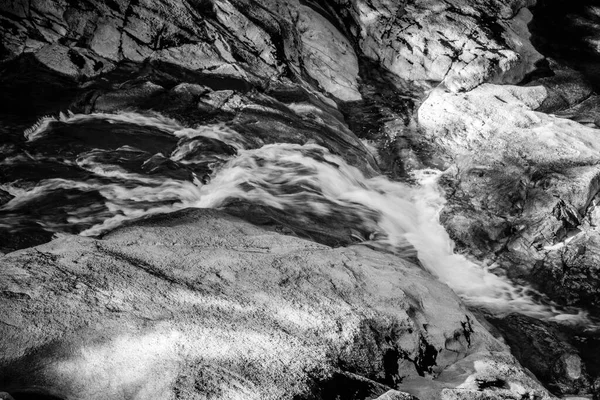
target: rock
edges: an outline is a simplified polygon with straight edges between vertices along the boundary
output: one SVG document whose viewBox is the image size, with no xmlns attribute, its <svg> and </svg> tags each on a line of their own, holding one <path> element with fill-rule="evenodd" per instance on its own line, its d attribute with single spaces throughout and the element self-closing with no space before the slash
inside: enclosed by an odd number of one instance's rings
<svg viewBox="0 0 600 400">
<path fill-rule="evenodd" d="M 119 52 L 122 39 L 122 34 L 119 30 L 120 26 L 115 26 L 114 21 L 109 20 L 107 21 L 98 21 L 98 26 L 95 31 L 90 43 L 90 48 L 99 55 L 113 61 L 120 61 L 120 56 Z"/>
<path fill-rule="evenodd" d="M 590 387 L 589 378 L 578 351 L 575 347 L 568 343 L 567 337 L 553 326 L 533 318 L 516 314 L 512 314 L 506 317 L 492 320 L 492 322 L 502 333 L 507 342 L 511 347 L 512 352 L 522 365 L 527 368 L 553 392 L 557 395 L 562 396 L 569 394 L 582 394 L 589 393 Z"/>
<path fill-rule="evenodd" d="M 596 139 L 597 131 L 571 121 L 535 111 L 545 100 L 547 91 L 543 86 L 526 87 L 485 85 L 459 96 L 435 90 L 419 109 L 419 123 L 444 148 L 456 162 L 457 168 L 453 174 L 447 176 L 447 188 L 450 200 L 443 214 L 443 222 L 460 245 L 472 248 L 476 255 L 482 257 L 494 253 L 493 258 L 508 269 L 511 276 L 531 279 L 536 285 L 543 282 L 530 276 L 537 261 L 544 259 L 545 252 L 569 239 L 579 231 L 582 218 L 597 190 L 597 176 L 600 172 L 595 161 L 599 154 L 600 144 Z M 556 285 L 558 281 L 544 285 Z"/>
<path fill-rule="evenodd" d="M 412 400 L 416 399 L 415 397 L 410 395 L 406 393 L 400 392 L 396 390 L 390 390 L 378 397 L 374 400 Z"/>
<path fill-rule="evenodd" d="M 8 229 L 4 228 L 0 230 L 0 252 L 7 253 L 20 249 L 34 246 L 48 242 L 53 239 L 53 234 L 34 224 L 27 224 L 30 226 L 21 226 L 19 230 Z"/>
<path fill-rule="evenodd" d="M 45 45 L 36 52 L 36 58 L 42 63 L 63 74 L 71 77 L 75 77 L 79 75 L 79 68 L 69 56 L 69 48 L 59 44 Z"/>
<path fill-rule="evenodd" d="M 360 100 L 361 96 L 358 90 L 358 61 L 350 42 L 327 20 L 309 7 L 301 6 L 299 10 L 298 28 L 302 41 L 302 55 L 303 65 L 309 75 L 313 78 L 329 93 L 341 100 L 348 101 Z"/>
<path fill-rule="evenodd" d="M 295 212 L 291 210 L 282 210 L 266 205 L 254 204 L 248 201 L 233 199 L 219 207 L 229 214 L 245 220 L 262 227 L 272 229 L 277 232 L 290 235 L 290 234 L 332 247 L 339 247 L 366 241 L 379 228 L 373 223 L 369 229 L 356 229 L 365 225 L 365 222 L 352 215 L 339 215 L 334 218 L 321 216 L 316 212 Z M 373 214 L 373 222 L 378 218 Z"/>
<path fill-rule="evenodd" d="M 588 71 L 545 60 L 533 45 L 540 20 L 530 0 L 454 0 L 442 1 L 336 0 L 331 2 L 284 0 L 124 0 L 98 1 L 33 0 L 25 5 L 11 0 L 0 5 L 0 91 L 10 135 L 49 112 L 26 136 L 47 122 L 51 134 L 19 145 L 26 158 L 2 169 L 0 179 L 30 187 L 47 180 L 48 196 L 26 201 L 20 211 L 2 210 L 2 218 L 15 226 L 27 217 L 30 223 L 18 232 L 10 227 L 0 232 L 1 253 L 49 241 L 55 230 L 73 231 L 101 216 L 130 217 L 177 201 L 177 195 L 145 199 L 148 209 L 119 208 L 84 180 L 124 189 L 145 182 L 168 191 L 183 181 L 193 193 L 242 148 L 253 150 L 272 143 L 320 144 L 371 177 L 382 172 L 409 181 L 411 169 L 456 166 L 442 181 L 450 199 L 441 217 L 460 247 L 481 258 L 490 257 L 514 277 L 537 281 L 539 287 L 565 303 L 597 305 L 595 255 L 596 199 L 599 185 L 596 103 Z M 404 390 L 423 399 L 548 397 L 539 384 L 524 373 L 502 344 L 488 334 L 446 288 L 407 262 L 352 244 L 370 237 L 369 229 L 357 230 L 350 216 L 331 222 L 316 214 L 283 213 L 271 207 L 232 200 L 225 211 L 264 226 L 259 229 L 219 212 L 189 211 L 122 229 L 100 240 L 66 236 L 44 246 L 3 256 L 1 337 L 0 386 L 16 397 L 97 398 L 197 397 L 200 391 L 219 398 L 408 398 Z M 134 121 L 164 114 L 158 128 L 130 123 L 124 109 L 145 113 Z M 88 125 L 65 111 L 119 113 L 105 121 L 100 114 Z M 326 245 L 351 247 L 334 249 L 275 232 L 301 236 Z M 77 189 L 62 190 L 62 179 L 72 179 Z M 422 101 L 418 127 L 411 116 Z M 526 82 L 529 87 L 490 85 Z M 576 364 L 565 358 L 567 375 Z"/>
<path fill-rule="evenodd" d="M 600 233 L 596 228 L 582 232 L 574 236 L 563 246 L 559 246 L 547 252 L 542 260 L 537 263 L 532 273 L 532 277 L 540 282 L 540 287 L 554 298 L 566 304 L 572 304 L 596 311 L 600 309 L 600 291 L 598 285 L 600 277 L 599 265 L 600 255 Z"/>
<path fill-rule="evenodd" d="M 101 112 L 114 112 L 134 108 L 138 108 L 146 102 L 151 101 L 151 98 L 158 95 L 164 91 L 164 88 L 151 82 L 143 82 L 139 84 L 135 84 L 128 88 L 119 88 L 104 94 L 100 94 L 95 100 L 93 104 L 93 110 Z"/>
<path fill-rule="evenodd" d="M 442 81 L 452 92 L 469 90 L 484 82 L 495 81 L 510 83 L 519 82 L 525 74 L 535 69 L 534 64 L 543 57 L 528 43 L 526 24 L 530 16 L 525 12 L 517 12 L 528 3 L 520 1 L 501 2 L 497 1 L 482 3 L 458 0 L 441 3 L 425 0 L 420 0 L 411 4 L 384 0 L 364 0 L 353 2 L 352 8 L 340 0 L 357 27 L 356 35 L 361 49 L 367 57 L 377 61 L 400 77 L 414 81 Z"/>
<path fill-rule="evenodd" d="M 577 70 L 597 88 L 600 83 L 597 72 L 597 66 L 600 61 L 600 54 L 598 50 L 598 38 L 600 34 L 600 28 L 597 23 L 598 15 L 597 3 L 589 0 L 582 0 L 566 8 L 567 3 L 548 2 L 540 1 L 532 9 L 534 17 L 530 24 L 532 35 L 532 42 L 545 56 L 553 58 L 562 64 Z"/>
<path fill-rule="evenodd" d="M 584 100 L 573 106 L 565 110 L 562 110 L 556 113 L 558 116 L 571 119 L 584 125 L 594 128 L 600 128 L 600 96 L 595 95 L 591 95 Z"/>
<path fill-rule="evenodd" d="M 0 207 L 4 205 L 10 201 L 10 200 L 15 197 L 8 192 L 0 189 Z"/>
<path fill-rule="evenodd" d="M 474 357 L 467 357 L 459 361 L 440 374 L 440 379 L 446 382 L 462 382 L 455 388 L 449 388 L 443 385 L 438 386 L 439 398 L 443 400 L 479 400 L 490 399 L 497 400 L 504 399 L 517 400 L 525 398 L 546 398 L 545 393 L 533 393 L 527 389 L 536 380 L 527 374 L 523 374 L 520 369 L 514 367 L 513 357 L 502 353 L 493 353 L 487 360 L 478 360 Z M 427 384 L 415 378 L 414 384 L 418 387 L 413 391 L 419 398 Z M 469 375 L 465 380 L 465 374 Z M 428 385 L 435 385 L 434 382 Z"/>
<path fill-rule="evenodd" d="M 254 22 L 242 12 L 237 9 L 235 5 L 227 1 L 217 1 L 214 5 L 214 11 L 218 20 L 225 26 L 229 27 L 234 35 L 243 43 L 251 48 L 253 52 L 257 53 L 264 62 L 271 66 L 276 67 L 278 63 L 277 56 L 277 49 L 271 38 L 270 34 Z M 243 9 L 249 16 L 256 21 L 258 20 L 248 9 Z"/>
<path fill-rule="evenodd" d="M 126 61 L 139 63 L 152 60 L 211 75 L 241 78 L 258 86 L 287 75 L 307 86 L 312 85 L 304 79 L 312 80 L 326 93 L 342 101 L 357 101 L 362 97 L 358 89 L 358 61 L 350 37 L 365 55 L 402 78 L 415 81 L 441 81 L 454 92 L 468 90 L 486 81 L 518 83 L 542 58 L 531 45 L 526 25 L 532 15 L 523 9 L 529 2 L 517 0 L 503 2 L 498 0 L 483 4 L 470 0 L 456 0 L 442 4 L 422 0 L 410 5 L 384 0 L 337 1 L 335 5 L 325 7 L 288 1 L 257 0 L 252 7 L 238 0 L 199 1 L 165 0 L 159 4 L 145 1 L 129 4 L 111 3 L 112 7 L 95 0 L 83 7 L 54 0 L 44 5 L 32 5 L 39 12 L 34 19 L 16 5 L 6 8 L 14 17 L 2 30 L 4 34 L 5 59 L 13 58 L 26 47 L 49 67 L 70 75 L 95 76 L 96 71 L 81 67 L 90 58 L 105 65 Z M 66 61 L 65 52 L 75 53 L 75 65 Z M 353 29 L 342 33 L 337 27 L 351 22 Z M 78 54 L 80 50 L 91 54 Z"/>
<path fill-rule="evenodd" d="M 307 396 L 300 397 L 303 399 L 318 400 L 324 400 L 334 398 L 354 399 L 385 400 L 397 399 L 406 400 L 416 400 L 416 397 L 404 392 L 391 389 L 387 386 L 349 372 L 336 372 L 313 387 L 311 393 Z"/>
<path fill-rule="evenodd" d="M 536 110 L 547 113 L 553 113 L 562 112 L 557 115 L 568 117 L 570 113 L 567 109 L 575 108 L 592 94 L 594 90 L 589 81 L 585 78 L 583 74 L 570 68 L 561 65 L 551 60 L 549 67 L 551 70 L 552 76 L 540 78 L 528 83 L 529 86 L 545 86 L 548 95 Z"/>
<path fill-rule="evenodd" d="M 48 393 L 60 398 L 125 398 L 171 397 L 192 398 L 199 396 L 242 396 L 246 398 L 318 398 L 325 382 L 337 373 L 357 375 L 359 380 L 373 381 L 372 388 L 395 384 L 404 392 L 404 383 L 416 378 L 439 383 L 450 393 L 460 393 L 462 389 L 452 389 L 485 373 L 489 380 L 495 375 L 489 365 L 498 366 L 499 356 L 513 374 L 499 373 L 515 395 L 549 398 L 545 391 L 521 370 L 502 344 L 488 334 L 470 315 L 451 290 L 415 266 L 394 257 L 358 246 L 336 249 L 263 230 L 214 210 L 185 210 L 124 226 L 99 240 L 69 235 L 35 248 L 12 253 L 0 258 L 1 333 L 0 388 L 15 395 L 28 390 Z M 440 389 L 420 387 L 420 399 L 433 398 Z M 479 386 L 478 391 L 489 398 L 500 398 L 489 387 Z"/>
</svg>

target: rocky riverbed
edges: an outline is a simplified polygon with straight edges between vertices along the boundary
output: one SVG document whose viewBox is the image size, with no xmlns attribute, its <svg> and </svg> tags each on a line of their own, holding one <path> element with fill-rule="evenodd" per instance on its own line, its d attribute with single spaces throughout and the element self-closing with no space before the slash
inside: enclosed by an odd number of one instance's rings
<svg viewBox="0 0 600 400">
<path fill-rule="evenodd" d="M 85 0 L 8 0 L 0 8 L 0 399 L 337 399 L 537 399 L 598 395 L 599 309 L 599 121 L 600 9 L 593 1 L 505 0 L 420 0 L 412 1 L 364 0 L 304 1 L 284 0 Z"/>
</svg>

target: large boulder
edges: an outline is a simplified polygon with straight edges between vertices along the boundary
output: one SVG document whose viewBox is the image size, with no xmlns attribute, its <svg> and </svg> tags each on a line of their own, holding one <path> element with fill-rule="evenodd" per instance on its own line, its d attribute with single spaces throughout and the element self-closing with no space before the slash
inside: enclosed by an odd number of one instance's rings
<svg viewBox="0 0 600 400">
<path fill-rule="evenodd" d="M 30 2 L 26 6 L 9 2 L 2 5 L 2 47 L 0 61 L 10 60 L 23 54 L 30 54 L 49 68 L 76 79 L 89 79 L 112 71 L 122 62 L 157 64 L 166 67 L 173 66 L 184 69 L 205 80 L 224 79 L 236 79 L 261 87 L 286 76 L 316 80 L 323 91 L 338 99 L 346 101 L 359 99 L 357 58 L 349 41 L 329 22 L 315 11 L 292 0 L 273 5 L 263 2 L 248 3 L 228 0 L 202 1 L 181 0 L 121 2 L 90 1 L 83 4 L 55 0 Z"/>
<path fill-rule="evenodd" d="M 330 398 L 345 391 L 347 398 L 411 398 L 388 390 L 412 391 L 422 399 L 441 398 L 549 398 L 543 388 L 520 369 L 505 347 L 488 333 L 464 307 L 451 290 L 414 265 L 361 246 L 336 249 L 261 229 L 214 210 L 186 210 L 139 222 L 114 231 L 100 240 L 68 235 L 41 246 L 8 254 L 0 259 L 0 316 L 0 390 L 19 396 L 42 394 L 63 399 L 228 398 Z"/>
<path fill-rule="evenodd" d="M 512 278 L 531 285 L 562 305 L 583 307 L 596 313 L 600 302 L 598 290 L 597 251 L 598 242 L 597 199 L 600 171 L 597 160 L 600 155 L 600 143 L 597 130 L 574 121 L 537 111 L 553 93 L 543 86 L 516 87 L 485 84 L 468 93 L 457 95 L 440 90 L 434 91 L 419 109 L 419 122 L 431 138 L 442 146 L 455 165 L 442 181 L 448 200 L 440 218 L 460 249 L 501 268 Z M 569 310 L 572 315 L 578 310 Z"/>
<path fill-rule="evenodd" d="M 441 82 L 453 92 L 469 90 L 484 82 L 517 83 L 536 68 L 535 64 L 544 57 L 530 44 L 527 24 L 533 16 L 524 8 L 532 3 L 520 0 L 479 2 L 466 0 L 457 0 L 441 2 L 428 0 L 405 2 L 382 0 L 337 0 L 338 8 L 354 22 L 353 32 L 363 53 L 402 78 L 423 83 L 430 81 Z"/>
</svg>

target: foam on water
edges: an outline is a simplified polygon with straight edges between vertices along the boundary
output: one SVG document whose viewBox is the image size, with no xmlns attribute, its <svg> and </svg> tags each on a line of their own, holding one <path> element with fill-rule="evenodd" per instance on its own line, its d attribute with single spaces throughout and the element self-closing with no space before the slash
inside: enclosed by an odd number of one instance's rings
<svg viewBox="0 0 600 400">
<path fill-rule="evenodd" d="M 45 116 L 41 118 L 31 127 L 24 131 L 24 135 L 28 141 L 33 141 L 40 138 L 46 133 L 53 122 L 61 122 L 67 124 L 86 122 L 94 119 L 112 122 L 116 122 L 129 123 L 141 126 L 151 126 L 162 130 L 166 132 L 174 132 L 185 128 L 180 123 L 175 120 L 156 113 L 141 114 L 133 112 L 121 112 L 113 114 L 102 113 L 80 114 L 76 114 L 69 112 L 65 114 L 61 112 L 58 117 Z"/>
<path fill-rule="evenodd" d="M 445 200 L 437 184 L 441 171 L 425 170 L 416 172 L 415 177 L 421 184 L 417 186 L 411 186 L 382 177 L 366 178 L 358 169 L 347 164 L 340 158 L 315 145 L 304 145 L 279 144 L 242 152 L 239 157 L 225 165 L 214 180 L 200 190 L 200 199 L 195 207 L 218 207 L 231 197 L 240 198 L 284 210 L 310 209 L 334 217 L 344 212 L 359 213 L 363 220 L 367 221 L 374 215 L 378 215 L 377 225 L 379 229 L 368 242 L 402 254 L 409 244 L 415 248 L 423 267 L 449 286 L 471 306 L 481 306 L 496 313 L 518 312 L 544 319 L 586 323 L 586 314 L 576 311 L 571 313 L 553 307 L 549 301 L 541 304 L 533 298 L 544 297 L 527 287 L 514 285 L 507 278 L 500 276 L 460 255 L 453 252 L 454 244 L 439 221 L 438 215 L 444 204 Z M 301 191 L 291 192 L 287 189 L 291 186 L 305 188 Z"/>
<path fill-rule="evenodd" d="M 445 201 L 437 183 L 442 172 L 430 170 L 417 171 L 414 176 L 419 184 L 414 186 L 390 180 L 382 176 L 367 178 L 357 169 L 318 145 L 274 144 L 251 150 L 244 150 L 244 139 L 236 132 L 220 124 L 188 128 L 160 115 L 143 115 L 132 113 L 114 114 L 62 115 L 57 119 L 44 119 L 25 133 L 31 141 L 46 134 L 52 122 L 73 123 L 99 119 L 131 123 L 158 128 L 181 139 L 180 144 L 169 156 L 173 161 L 181 161 L 197 147 L 185 141 L 201 136 L 221 141 L 237 150 L 237 157 L 212 155 L 210 159 L 224 164 L 207 185 L 200 185 L 197 178 L 192 181 L 163 176 L 146 175 L 129 171 L 117 165 L 105 165 L 84 154 L 77 159 L 77 165 L 93 174 L 93 178 L 84 182 L 64 179 L 45 179 L 29 189 L 7 184 L 2 188 L 17 196 L 0 209 L 6 211 L 15 210 L 33 199 L 61 190 L 74 190 L 99 193 L 104 200 L 102 212 L 85 206 L 70 211 L 68 223 L 87 226 L 80 234 L 97 235 L 126 221 L 152 214 L 168 212 L 188 207 L 210 208 L 223 206 L 230 199 L 241 199 L 285 211 L 304 212 L 335 218 L 345 214 L 364 231 L 370 229 L 366 244 L 405 256 L 416 254 L 423 267 L 449 286 L 471 306 L 481 306 L 495 313 L 519 312 L 539 318 L 585 324 L 589 322 L 584 312 L 559 310 L 540 294 L 527 287 L 520 286 L 453 251 L 454 245 L 438 218 Z M 12 215 L 8 225 L 25 216 Z"/>
</svg>

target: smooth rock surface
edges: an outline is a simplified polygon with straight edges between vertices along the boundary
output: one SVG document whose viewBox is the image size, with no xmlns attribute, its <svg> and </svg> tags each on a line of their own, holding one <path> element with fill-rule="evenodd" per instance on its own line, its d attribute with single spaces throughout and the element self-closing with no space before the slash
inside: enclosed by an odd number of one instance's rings
<svg viewBox="0 0 600 400">
<path fill-rule="evenodd" d="M 336 249 L 259 229 L 215 210 L 185 210 L 125 226 L 99 240 L 68 235 L 41 246 L 0 257 L 1 333 L 0 388 L 15 395 L 31 390 L 62 398 L 111 399 L 180 398 L 313 398 L 339 370 L 358 375 L 352 382 L 366 379 L 403 390 L 417 390 L 421 399 L 435 398 L 443 387 L 443 398 L 462 398 L 463 388 L 485 398 L 549 397 L 540 385 L 526 375 L 507 352 L 506 347 L 488 334 L 463 307 L 451 290 L 415 266 L 394 257 L 360 247 Z M 501 379 L 506 390 L 473 383 L 491 379 Z M 411 381 L 421 381 L 421 386 L 402 385 Z"/>
</svg>

